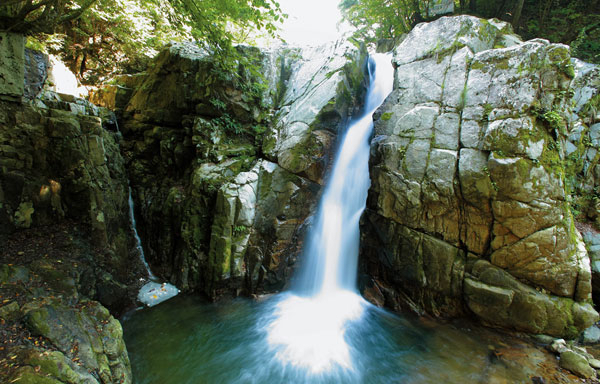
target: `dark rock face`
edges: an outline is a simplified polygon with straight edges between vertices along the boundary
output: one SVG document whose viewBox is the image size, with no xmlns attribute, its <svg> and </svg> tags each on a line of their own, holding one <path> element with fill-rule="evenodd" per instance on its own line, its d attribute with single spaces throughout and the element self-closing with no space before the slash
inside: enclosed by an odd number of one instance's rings
<svg viewBox="0 0 600 384">
<path fill-rule="evenodd" d="M 65 218 L 69 218 L 90 226 L 93 237 L 97 245 L 106 248 L 107 256 L 103 263 L 107 269 L 122 281 L 126 280 L 129 260 L 129 229 L 127 197 L 127 182 L 123 160 L 120 154 L 116 135 L 103 129 L 101 118 L 62 110 L 39 108 L 28 105 L 4 102 L 2 106 L 2 115 L 0 119 L 0 161 L 2 168 L 0 175 L 0 215 L 3 224 L 0 229 L 0 237 L 19 229 L 50 225 Z"/>
<path fill-rule="evenodd" d="M 573 336 L 594 322 L 598 316 L 591 305 L 590 261 L 568 206 L 565 185 L 566 163 L 564 149 L 568 132 L 569 92 L 574 73 L 567 47 L 537 40 L 522 43 L 507 24 L 460 15 L 417 26 L 396 49 L 394 59 L 396 70 L 395 89 L 379 112 L 372 144 L 371 178 L 372 183 L 363 224 L 364 267 L 374 278 L 369 288 L 390 306 L 408 305 L 438 315 L 453 316 L 471 312 L 488 323 L 539 333 Z"/>
<path fill-rule="evenodd" d="M 0 237 L 4 242 L 10 235 L 20 231 L 58 225 L 67 220 L 75 223 L 90 235 L 92 246 L 100 250 L 84 262 L 93 270 L 88 275 L 85 293 L 101 301 L 117 314 L 132 305 L 131 289 L 137 277 L 144 275 L 143 268 L 135 255 L 130 255 L 133 242 L 129 227 L 127 177 L 119 147 L 120 133 L 105 129 L 114 118 L 113 114 L 82 99 L 41 89 L 47 76 L 48 59 L 42 54 L 27 50 L 22 61 L 24 78 L 21 98 L 16 101 L 0 101 Z M 0 56 L 11 56 L 3 50 Z M 13 90 L 0 89 L 0 93 Z"/>
<path fill-rule="evenodd" d="M 41 91 L 46 81 L 48 74 L 48 69 L 50 65 L 49 59 L 47 55 L 39 51 L 35 51 L 30 49 L 25 49 L 24 54 L 25 68 L 24 91 L 24 96 L 28 99 L 34 99 Z"/>
<path fill-rule="evenodd" d="M 2 32 L 0 35 L 0 58 L 2 61 L 2 66 L 0 66 L 0 99 L 4 100 L 19 101 L 23 98 L 24 92 L 24 69 L 25 51 L 24 47 L 25 41 L 25 37 L 19 34 Z"/>
<path fill-rule="evenodd" d="M 240 47 L 241 52 L 264 76 L 259 78 L 244 64 L 238 65 L 239 78 L 219 73 L 212 58 L 192 45 L 176 45 L 161 53 L 146 76 L 138 79 L 138 85 L 127 104 L 123 106 L 117 95 L 108 91 L 98 98 L 122 111 L 123 148 L 126 157 L 138 215 L 137 220 L 147 258 L 156 273 L 184 290 L 198 290 L 213 298 L 225 292 L 237 294 L 281 289 L 287 283 L 301 240 L 299 228 L 314 207 L 336 134 L 360 101 L 365 88 L 366 53 L 348 44 L 337 43 L 317 48 L 279 50 L 272 52 Z"/>
<path fill-rule="evenodd" d="M 2 338 L 0 382 L 105 383 L 131 383 L 131 371 L 120 324 L 102 304 L 118 315 L 133 305 L 137 281 L 145 273 L 137 255 L 129 255 L 133 242 L 129 227 L 127 178 L 119 146 L 120 134 L 105 129 L 114 115 L 74 96 L 54 93 L 43 88 L 49 63 L 44 55 L 23 49 L 24 37 L 0 33 L 0 58 L 3 63 L 0 73 L 0 252 L 0 332 Z"/>
</svg>

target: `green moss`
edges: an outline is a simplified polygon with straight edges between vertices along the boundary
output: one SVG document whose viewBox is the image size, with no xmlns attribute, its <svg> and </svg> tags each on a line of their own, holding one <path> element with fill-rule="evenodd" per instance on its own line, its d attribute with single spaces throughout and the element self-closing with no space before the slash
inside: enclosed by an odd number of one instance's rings
<svg viewBox="0 0 600 384">
<path fill-rule="evenodd" d="M 493 107 L 491 104 L 487 103 L 486 103 L 483 105 L 484 109 L 483 121 L 487 121 L 489 120 L 489 116 L 493 109 Z"/>
<path fill-rule="evenodd" d="M 63 384 L 62 382 L 54 379 L 50 377 L 47 377 L 41 374 L 36 373 L 32 367 L 27 366 L 20 369 L 12 376 L 9 382 L 19 384 Z"/>
<path fill-rule="evenodd" d="M 570 78 L 572 79 L 575 78 L 575 73 L 574 66 L 570 63 L 569 63 L 562 67 L 564 73 Z"/>
<path fill-rule="evenodd" d="M 50 326 L 48 322 L 48 310 L 45 308 L 39 308 L 41 309 L 30 311 L 28 314 L 27 319 L 27 323 L 32 330 L 33 330 L 35 334 L 44 335 L 48 335 L 50 332 Z"/>
<path fill-rule="evenodd" d="M 564 127 L 565 123 L 562 117 L 558 112 L 554 111 L 549 111 L 544 113 L 541 117 L 550 125 L 550 127 L 561 133 L 565 130 Z"/>
<path fill-rule="evenodd" d="M 442 49 L 440 49 L 440 46 L 438 42 L 438 44 L 431 52 L 436 58 L 437 63 L 440 64 L 445 57 L 454 55 L 457 51 L 464 47 L 466 45 L 458 40 L 455 40 L 450 47 Z"/>
<path fill-rule="evenodd" d="M 471 64 L 471 70 L 480 70 L 486 67 L 485 66 L 481 61 L 476 61 Z"/>
<path fill-rule="evenodd" d="M 508 58 L 504 58 L 495 63 L 495 66 L 496 68 L 505 70 L 509 68 L 509 62 Z"/>
<path fill-rule="evenodd" d="M 600 93 L 598 93 L 589 100 L 580 111 L 580 115 L 587 119 L 589 123 L 593 123 L 596 115 L 600 112 Z"/>
<path fill-rule="evenodd" d="M 394 114 L 390 112 L 386 112 L 381 115 L 381 120 L 386 121 L 390 120 L 393 115 Z"/>
<path fill-rule="evenodd" d="M 467 101 L 467 85 L 465 82 L 465 85 L 462 91 L 461 92 L 458 106 L 457 107 L 457 111 L 461 114 L 466 105 Z"/>
</svg>

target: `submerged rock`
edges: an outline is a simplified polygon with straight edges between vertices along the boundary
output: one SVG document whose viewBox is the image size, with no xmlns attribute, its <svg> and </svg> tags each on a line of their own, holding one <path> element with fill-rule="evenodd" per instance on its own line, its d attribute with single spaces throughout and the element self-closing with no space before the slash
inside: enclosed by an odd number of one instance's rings
<svg viewBox="0 0 600 384">
<path fill-rule="evenodd" d="M 372 145 L 371 177 L 372 181 L 363 228 L 363 253 L 371 275 L 378 283 L 403 292 L 418 305 L 437 315 L 458 315 L 470 311 L 489 323 L 517 329 L 572 337 L 593 323 L 598 315 L 589 303 L 591 298 L 590 260 L 569 208 L 565 186 L 565 148 L 570 103 L 569 88 L 574 74 L 568 47 L 538 39 L 522 43 L 506 23 L 467 16 L 456 16 L 417 26 L 395 50 L 394 62 L 396 69 L 395 89 L 378 113 Z"/>
</svg>

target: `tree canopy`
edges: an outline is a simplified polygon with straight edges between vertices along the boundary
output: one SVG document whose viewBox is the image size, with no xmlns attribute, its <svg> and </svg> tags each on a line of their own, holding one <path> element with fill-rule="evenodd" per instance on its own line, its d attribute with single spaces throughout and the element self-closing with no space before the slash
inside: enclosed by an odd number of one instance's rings
<svg viewBox="0 0 600 384">
<path fill-rule="evenodd" d="M 356 28 L 356 37 L 367 42 L 375 42 L 380 39 L 396 39 L 404 33 L 410 31 L 415 24 L 428 18 L 428 12 L 431 2 L 430 0 L 341 0 L 339 7 L 345 20 L 346 20 Z"/>
<path fill-rule="evenodd" d="M 539 37 L 570 45 L 575 56 L 587 61 L 600 63 L 600 0 L 456 0 L 456 12 L 489 18 L 497 18 L 512 23 L 515 31 L 527 39 Z M 356 37 L 367 42 L 375 42 L 380 39 L 397 39 L 404 33 L 408 32 L 418 22 L 430 19 L 428 12 L 431 0 L 341 0 L 340 7 L 344 18 L 356 28 Z"/>
<path fill-rule="evenodd" d="M 133 71 L 141 69 L 156 52 L 170 41 L 195 40 L 212 52 L 221 56 L 225 62 L 234 53 L 233 44 L 248 42 L 258 31 L 272 36 L 276 35 L 276 24 L 284 18 L 279 5 L 275 0 L 2 0 L 0 7 L 0 30 L 26 34 L 33 37 L 34 44 L 39 43 L 52 53 L 60 53 L 74 72 L 85 82 L 95 82 L 119 71 Z"/>
<path fill-rule="evenodd" d="M 277 35 L 277 23 L 286 18 L 276 0 L 0 0 L 0 30 L 28 34 L 31 44 L 44 47 L 48 52 L 60 54 L 73 71 L 86 83 L 94 83 L 119 72 L 134 72 L 143 69 L 158 50 L 171 41 L 194 40 L 221 58 L 224 66 L 239 59 L 233 46 L 237 43 L 248 43 L 260 33 L 272 36 Z M 539 37 L 570 45 L 574 55 L 587 61 L 600 62 L 600 0 L 456 0 L 456 13 L 465 13 L 488 18 L 495 17 L 512 23 L 516 31 L 527 39 Z M 431 19 L 428 9 L 434 0 L 340 0 L 339 6 L 344 18 L 356 28 L 355 38 L 373 44 L 382 38 L 396 40 L 419 22 Z"/>
</svg>

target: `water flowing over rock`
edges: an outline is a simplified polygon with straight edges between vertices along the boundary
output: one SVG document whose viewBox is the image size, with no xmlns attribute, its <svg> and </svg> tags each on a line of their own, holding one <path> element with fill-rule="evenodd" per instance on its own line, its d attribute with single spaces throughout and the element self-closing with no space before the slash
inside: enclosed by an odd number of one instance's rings
<svg viewBox="0 0 600 384">
<path fill-rule="evenodd" d="M 238 67 L 239 77 L 228 75 L 217 68 L 213 57 L 192 45 L 174 45 L 160 54 L 149 74 L 130 82 L 138 84 L 126 106 L 118 95 L 126 95 L 121 89 L 96 93 L 92 98 L 122 111 L 123 147 L 127 158 L 140 233 L 148 261 L 159 277 L 165 278 L 182 290 L 199 290 L 213 298 L 224 292 L 252 292 L 279 290 L 288 281 L 299 245 L 302 224 L 314 207 L 338 132 L 360 101 L 365 89 L 366 51 L 345 42 L 339 42 L 315 48 L 280 48 L 271 52 L 239 46 L 240 53 L 264 75 L 259 79 L 242 60 Z"/>
<path fill-rule="evenodd" d="M 380 294 L 389 306 L 412 306 L 439 315 L 460 315 L 468 309 L 488 323 L 534 332 L 556 335 L 574 335 L 594 322 L 598 317 L 591 305 L 590 260 L 569 208 L 565 186 L 565 151 L 570 103 L 569 92 L 574 73 L 568 47 L 538 39 L 522 43 L 505 22 L 458 16 L 416 26 L 396 49 L 393 61 L 396 67 L 395 89 L 379 112 L 372 142 L 371 178 L 372 182 L 363 229 L 364 264 L 368 274 L 374 277 L 369 289 Z"/>
</svg>

